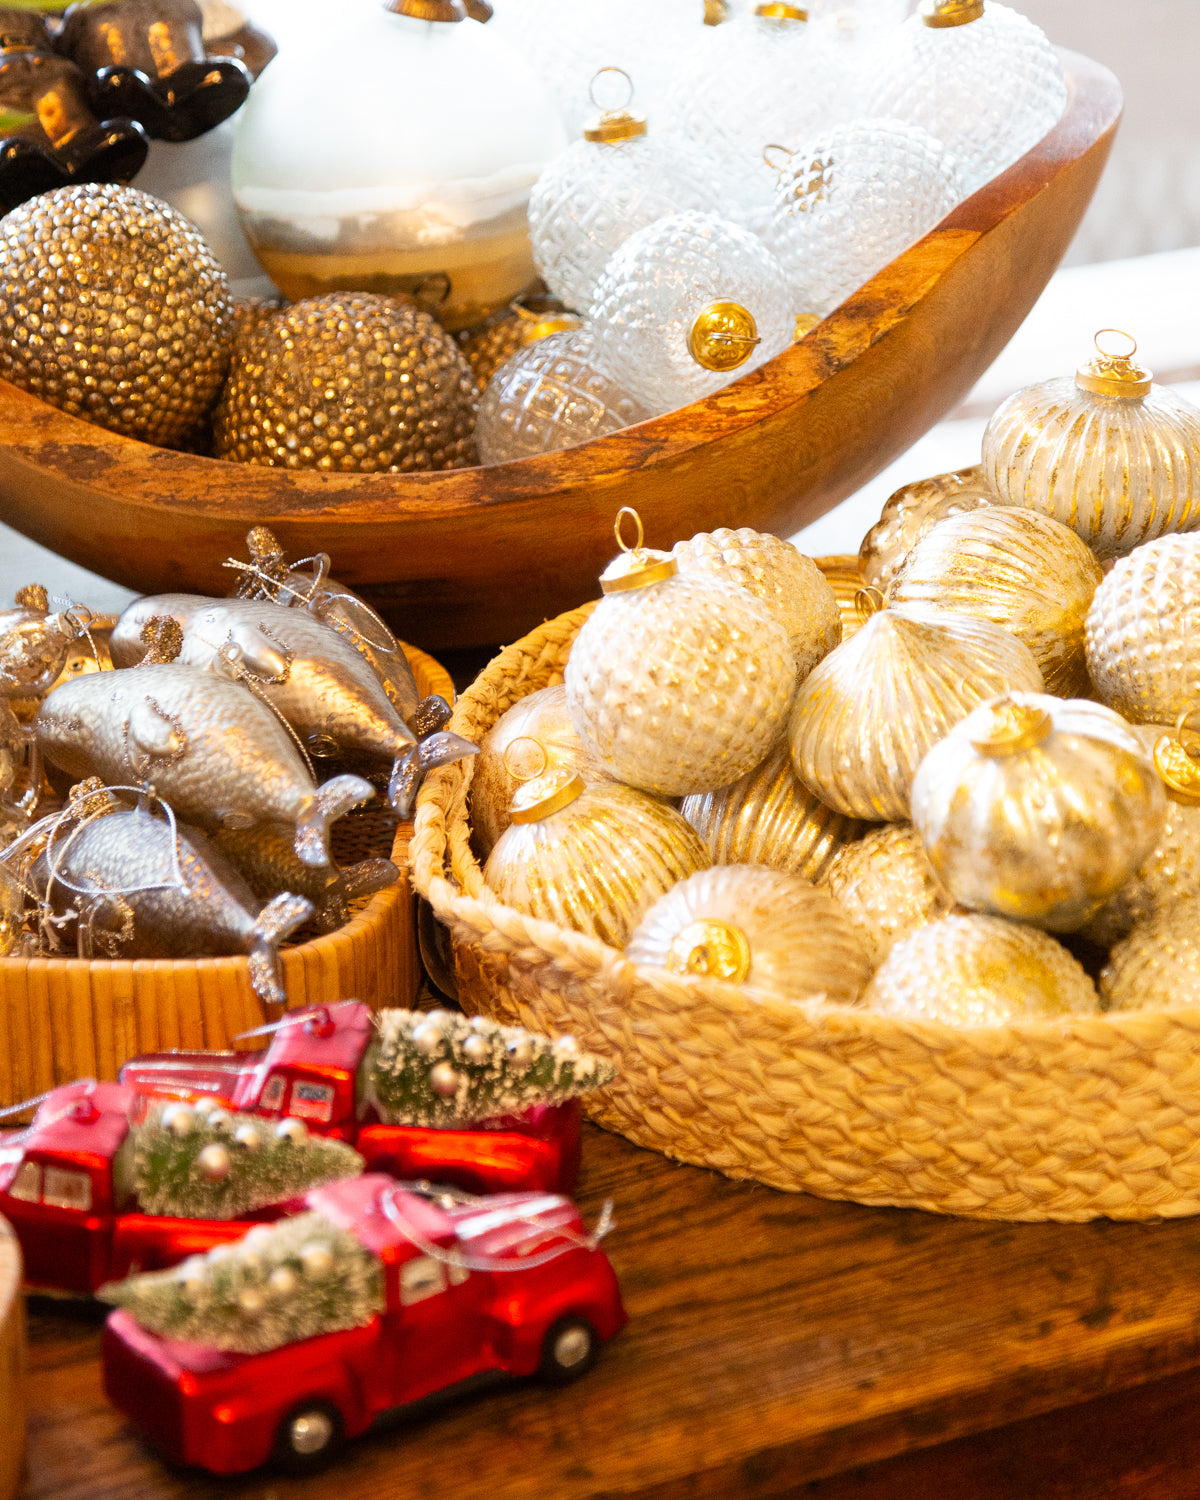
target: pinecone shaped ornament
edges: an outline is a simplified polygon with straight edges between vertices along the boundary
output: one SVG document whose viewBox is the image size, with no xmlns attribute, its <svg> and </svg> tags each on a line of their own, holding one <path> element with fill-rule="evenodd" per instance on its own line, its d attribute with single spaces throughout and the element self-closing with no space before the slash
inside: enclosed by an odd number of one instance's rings
<svg viewBox="0 0 1200 1500">
<path fill-rule="evenodd" d="M 798 689 L 789 728 L 792 759 L 798 776 L 821 801 L 847 815 L 869 820 L 906 821 L 909 816 L 909 795 L 914 774 L 928 750 L 983 700 L 1012 688 L 1040 693 L 1042 676 L 1029 650 L 1012 635 L 989 622 L 911 604 L 877 611 L 864 626 L 815 668 Z"/>
<path fill-rule="evenodd" d="M 1054 939 L 1039 930 L 989 916 L 952 914 L 923 927 L 893 946 L 862 995 L 863 1005 L 895 1018 L 937 1022 L 957 1026 L 1000 1026 L 1020 1021 L 1096 1012 L 1100 1006 L 1096 988 L 1076 960 Z"/>
<path fill-rule="evenodd" d="M 700 533 L 675 545 L 672 552 L 682 573 L 703 572 L 738 583 L 759 598 L 786 628 L 795 654 L 799 681 L 842 640 L 841 616 L 832 589 L 814 561 L 783 539 L 747 528 L 720 528 L 712 533 Z"/>
<path fill-rule="evenodd" d="M 871 830 L 864 837 L 843 847 L 831 862 L 823 881 L 866 942 L 873 966 L 878 966 L 893 946 L 924 926 L 952 912 L 956 901 L 939 878 L 925 852 L 920 836 L 910 823 L 898 823 Z"/>
<path fill-rule="evenodd" d="M 753 866 L 719 866 L 683 880 L 647 910 L 626 944 L 626 956 L 636 964 L 727 980 L 781 1003 L 819 998 L 838 1004 L 855 1004 L 872 971 L 863 942 L 829 894 L 790 873 Z"/>
<path fill-rule="evenodd" d="M 600 578 L 604 596 L 575 639 L 564 673 L 569 713 L 582 739 L 614 777 L 630 785 L 666 796 L 679 796 L 724 787 L 760 764 L 782 733 L 795 687 L 795 660 L 785 629 L 760 601 L 738 585 L 707 575 L 680 572 L 672 555 L 643 547 L 641 521 L 637 520 L 638 543 L 615 560 Z"/>
<path fill-rule="evenodd" d="M 885 503 L 879 520 L 866 535 L 860 547 L 858 559 L 859 574 L 864 583 L 885 592 L 913 548 L 941 521 L 996 503 L 980 464 L 909 483 L 896 490 Z"/>
<path fill-rule="evenodd" d="M 547 772 L 519 788 L 510 809 L 511 824 L 493 847 L 482 872 L 486 883 L 500 900 L 532 916 L 596 936 L 613 947 L 622 947 L 643 911 L 676 883 L 710 864 L 700 837 L 674 808 L 633 788 L 615 783 L 586 787 L 578 773 L 564 770 Z"/>
<path fill-rule="evenodd" d="M 674 409 L 714 392 L 789 347 L 796 329 L 791 295 L 779 262 L 756 236 L 715 214 L 690 212 L 665 217 L 631 235 L 612 256 L 598 282 L 590 312 L 603 366 L 621 386 L 655 413 Z"/>
<path fill-rule="evenodd" d="M 920 9 L 891 34 L 891 46 L 879 55 L 863 82 L 863 111 L 877 117 L 891 117 L 924 127 L 947 147 L 959 162 L 966 194 L 971 194 L 1030 150 L 1061 117 L 1067 101 L 1066 82 L 1055 50 L 1040 29 L 1021 14 L 995 0 L 923 0 Z"/>
<path fill-rule="evenodd" d="M 1100 704 L 1015 692 L 986 703 L 955 727 L 924 759 L 912 785 L 913 818 L 934 868 L 961 905 L 1058 931 L 1075 931 L 1116 891 L 1159 841 L 1166 818 L 1166 798 L 1154 762 L 1128 723 Z"/>
<path fill-rule="evenodd" d="M 1102 329 L 1096 336 L 1097 356 L 1080 367 L 1075 376 L 1057 378 L 1017 391 L 991 417 L 983 437 L 983 461 L 987 479 L 1002 503 L 1042 512 L 1072 528 L 1102 558 L 1121 556 L 1165 533 L 1191 530 L 1200 520 L 1200 408 L 1152 382 L 1151 373 L 1135 363 L 1136 341 L 1116 329 Z M 1128 339 L 1128 352 L 1109 352 L 1104 344 Z"/>
<path fill-rule="evenodd" d="M 1132 929 L 1126 938 L 1115 945 L 1100 978 L 1100 993 L 1109 1011 L 1200 1008 L 1200 895 L 1168 904 Z"/>
</svg>

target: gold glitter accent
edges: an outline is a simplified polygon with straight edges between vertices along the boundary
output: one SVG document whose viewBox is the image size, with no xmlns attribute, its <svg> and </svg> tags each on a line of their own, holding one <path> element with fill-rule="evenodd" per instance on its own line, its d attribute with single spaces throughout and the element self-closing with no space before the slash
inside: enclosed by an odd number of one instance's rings
<svg viewBox="0 0 1200 1500">
<path fill-rule="evenodd" d="M 749 976 L 751 965 L 751 952 L 745 934 L 737 927 L 718 919 L 698 919 L 682 929 L 671 942 L 665 966 L 674 973 L 703 975 L 722 979 L 735 983 L 743 982 Z"/>
<path fill-rule="evenodd" d="M 1050 714 L 1039 706 L 1002 698 L 990 707 L 990 724 L 971 736 L 971 744 L 981 754 L 996 758 L 1014 754 L 1042 743 L 1053 731 L 1053 721 Z"/>
<path fill-rule="evenodd" d="M 574 802 L 586 787 L 583 779 L 576 771 L 569 769 L 556 769 L 538 776 L 520 786 L 514 795 L 510 809 L 511 823 L 524 824 L 540 821 Z"/>
</svg>

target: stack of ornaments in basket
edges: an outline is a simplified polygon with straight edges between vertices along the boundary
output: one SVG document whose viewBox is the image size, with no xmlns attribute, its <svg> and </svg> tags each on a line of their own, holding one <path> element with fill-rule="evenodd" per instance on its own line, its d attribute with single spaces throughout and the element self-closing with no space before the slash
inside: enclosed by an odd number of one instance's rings
<svg viewBox="0 0 1200 1500">
<path fill-rule="evenodd" d="M 394 816 L 407 816 L 424 770 L 474 752 L 474 746 L 443 730 L 451 707 L 436 694 L 421 700 L 403 649 L 366 603 L 328 577 L 328 558 L 311 559 L 312 572 L 291 569 L 270 531 L 256 527 L 248 536 L 251 562 L 231 562 L 239 580 L 236 597 L 148 596 L 133 601 L 112 629 L 106 653 L 74 677 L 62 671 L 68 647 L 91 620 L 86 609 L 49 613 L 44 591 L 26 590 L 16 609 L 0 615 L 0 693 L 23 701 L 30 721 L 23 727 L 10 709 L 4 810 L 8 839 L 3 855 L 3 952 L 134 958 L 248 954 L 252 987 L 266 1004 L 283 1004 L 277 946 L 311 919 L 318 933 L 344 924 L 351 901 L 392 884 L 400 873 L 388 858 L 368 858 L 341 869 L 330 851 L 332 823 L 383 791 Z M 67 794 L 66 804 L 39 817 L 50 789 Z M 16 798 L 13 786 L 22 770 L 31 790 Z"/>
<path fill-rule="evenodd" d="M 613 30 L 568 8 L 515 0 L 491 24 L 505 28 L 565 100 L 588 89 L 578 64 L 603 44 L 648 81 L 660 115 L 648 123 L 615 99 L 570 147 L 551 102 L 528 213 L 533 260 L 553 296 L 548 303 L 505 305 L 521 285 L 506 290 L 479 327 L 440 326 L 419 284 L 410 298 L 382 274 L 321 269 L 321 296 L 234 303 L 224 272 L 196 228 L 163 202 L 125 186 L 73 186 L 30 199 L 0 221 L 0 375 L 70 413 L 141 440 L 239 461 L 294 468 L 407 473 L 498 462 L 566 447 L 704 397 L 780 353 L 977 188 L 1029 150 L 1062 115 L 1067 89 L 1055 51 L 1035 25 L 995 0 L 931 0 L 904 21 L 891 0 L 813 10 L 774 3 L 706 29 L 698 0 L 673 0 L 675 67 L 629 52 L 647 24 L 644 6 L 608 4 L 625 19 Z M 325 59 L 283 53 L 263 72 L 236 124 L 234 197 L 251 241 L 270 270 L 272 214 L 255 214 L 255 201 L 297 203 L 289 233 L 346 228 L 332 211 L 343 181 L 399 169 L 388 149 L 413 170 L 410 141 L 364 155 L 356 136 L 331 132 L 316 166 L 308 134 L 279 129 L 279 100 L 324 96 L 325 83 L 304 73 Z M 467 181 L 431 182 L 391 184 L 391 196 L 418 193 L 410 218 L 469 195 Z M 419 25 L 481 46 L 480 28 L 451 3 Z M 618 80 L 601 75 L 593 83 L 601 101 Z M 517 210 L 527 276 L 523 187 Z M 395 28 L 417 24 L 399 2 Z"/>
<path fill-rule="evenodd" d="M 845 613 L 817 565 L 786 542 L 748 530 L 701 533 L 665 552 L 634 545 L 602 574 L 603 596 L 573 641 L 563 681 L 516 702 L 484 737 L 472 784 L 471 821 L 486 884 L 506 904 L 621 947 L 636 964 L 729 980 L 764 1002 L 870 1006 L 888 1014 L 973 1026 L 1108 1009 L 1200 1004 L 1200 542 L 1200 410 L 1154 384 L 1128 353 L 1101 352 L 1071 376 L 1020 390 L 994 414 L 983 438 L 983 466 L 902 489 L 862 545 L 856 609 Z"/>
</svg>

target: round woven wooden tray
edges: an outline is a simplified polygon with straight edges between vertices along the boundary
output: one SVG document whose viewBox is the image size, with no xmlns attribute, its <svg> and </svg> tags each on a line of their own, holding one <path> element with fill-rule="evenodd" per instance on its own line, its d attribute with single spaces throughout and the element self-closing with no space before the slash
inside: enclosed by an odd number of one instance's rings
<svg viewBox="0 0 1200 1500">
<path fill-rule="evenodd" d="M 227 1048 L 237 1034 L 263 1024 L 267 1014 L 250 984 L 247 960 L 242 956 L 185 960 L 86 960 L 63 958 L 2 958 L 0 966 L 0 1106 L 20 1102 L 77 1077 L 114 1078 L 123 1061 L 138 1053 L 174 1048 Z M 406 874 L 412 821 L 399 822 L 380 806 L 369 806 L 335 824 L 332 848 L 340 862 L 389 855 L 402 870 L 401 880 L 367 900 L 346 925 L 333 933 L 282 948 L 282 977 L 291 1008 L 354 996 L 374 1008 L 410 1002 L 420 978 L 413 896 Z M 421 695 L 438 693 L 453 702 L 454 687 L 446 670 L 428 654 L 404 644 Z"/>
<path fill-rule="evenodd" d="M 474 765 L 461 762 L 434 772 L 421 792 L 410 854 L 415 885 L 450 931 L 463 1007 L 535 1029 L 566 1032 L 618 1064 L 620 1077 L 587 1106 L 598 1122 L 669 1156 L 781 1188 L 880 1205 L 900 1205 L 986 1218 L 1084 1220 L 1102 1216 L 1139 1219 L 1200 1213 L 1200 1012 L 1137 1013 L 974 1029 L 892 1020 L 864 1009 L 752 1002 L 735 985 L 637 967 L 596 939 L 524 915 L 491 896 L 471 848 L 467 802 Z M 450 729 L 476 741 L 514 701 L 559 680 L 576 633 L 594 604 L 553 619 L 501 653 L 460 699 Z"/>
</svg>

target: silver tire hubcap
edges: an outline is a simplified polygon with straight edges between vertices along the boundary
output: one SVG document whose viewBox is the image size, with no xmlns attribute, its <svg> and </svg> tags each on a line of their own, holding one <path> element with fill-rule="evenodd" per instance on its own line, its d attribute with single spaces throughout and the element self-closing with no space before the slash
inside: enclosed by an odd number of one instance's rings
<svg viewBox="0 0 1200 1500">
<path fill-rule="evenodd" d="M 310 1455 L 320 1452 L 327 1446 L 332 1438 L 334 1429 L 332 1420 L 325 1412 L 314 1411 L 301 1415 L 293 1420 L 290 1427 L 290 1436 L 291 1446 L 297 1454 Z"/>
<path fill-rule="evenodd" d="M 579 1326 L 565 1329 L 557 1338 L 554 1347 L 555 1360 L 559 1367 L 566 1369 L 571 1368 L 586 1359 L 590 1351 L 590 1338 L 587 1331 Z"/>
</svg>

